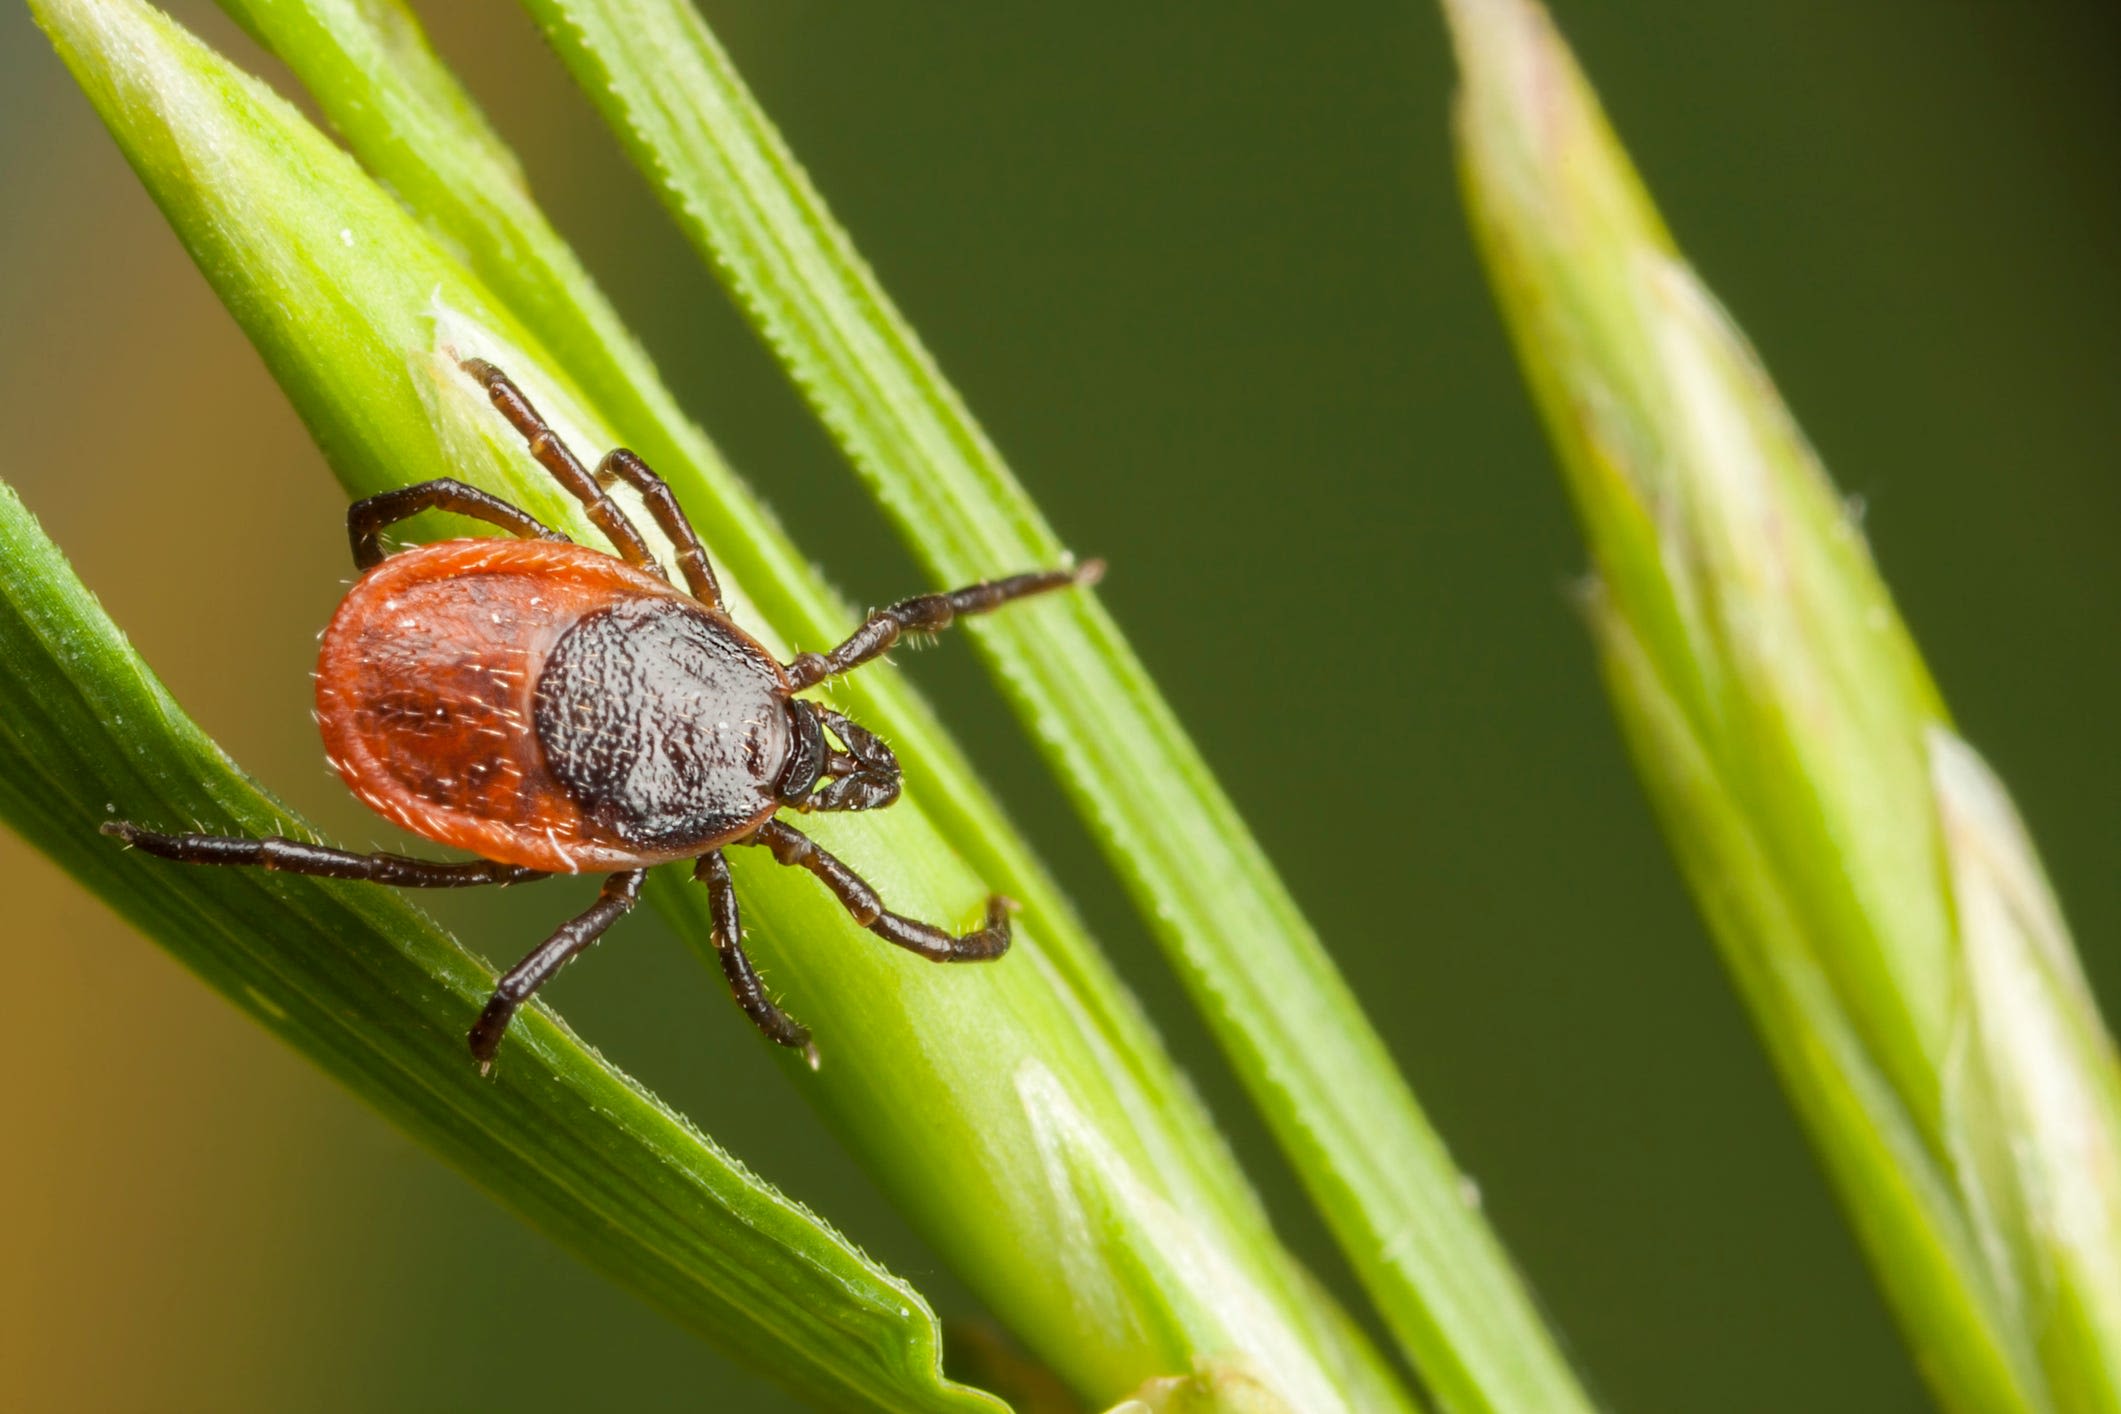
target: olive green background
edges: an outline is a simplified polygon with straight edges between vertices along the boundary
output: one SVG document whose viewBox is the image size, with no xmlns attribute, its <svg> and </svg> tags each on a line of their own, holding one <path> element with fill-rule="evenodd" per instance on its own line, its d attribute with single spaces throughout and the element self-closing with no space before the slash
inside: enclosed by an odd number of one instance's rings
<svg viewBox="0 0 2121 1414">
<path fill-rule="evenodd" d="M 845 224 L 1066 537 L 1112 561 L 1107 597 L 1348 973 L 1605 1403 L 1617 1411 L 1898 1411 L 1927 1404 L 1647 816 L 1567 601 L 1584 556 L 1465 236 L 1448 147 L 1449 60 L 1436 14 L 1414 3 L 1008 6 L 709 3 L 709 14 Z M 2114 748 L 2121 425 L 2121 29 L 2103 4 L 1562 2 L 1557 12 L 1686 248 L 1749 330 L 1844 488 L 1864 500 L 1881 563 L 1967 732 L 2009 780 L 2040 842 L 2110 1015 L 2121 1009 L 2121 754 Z M 0 1149 L 0 1405 L 44 1409 L 785 1409 L 783 1400 L 529 1232 L 246 1022 L 12 838 L 0 838 L 7 919 L 0 1038 L 8 1121 Z M 19 5 L 0 9 L 0 464 L 184 703 L 259 776 L 352 844 L 383 835 L 324 771 L 307 716 L 311 643 L 348 576 L 336 486 Z M 880 603 L 920 580 L 513 6 L 426 5 L 437 38 L 524 153 L 538 190 L 654 349 L 674 387 L 854 599 Z M 815 1124 L 720 989 L 650 918 L 636 918 L 552 993 L 578 1030 L 962 1317 L 970 1301 Z M 1075 894 L 1228 1124 L 1291 1240 L 1350 1299 L 1354 1289 L 1120 894 L 960 643 L 915 665 Z M 505 962 L 541 935 L 565 901 L 524 896 L 444 901 L 472 945 Z M 176 12 L 281 82 L 208 5 Z"/>
</svg>

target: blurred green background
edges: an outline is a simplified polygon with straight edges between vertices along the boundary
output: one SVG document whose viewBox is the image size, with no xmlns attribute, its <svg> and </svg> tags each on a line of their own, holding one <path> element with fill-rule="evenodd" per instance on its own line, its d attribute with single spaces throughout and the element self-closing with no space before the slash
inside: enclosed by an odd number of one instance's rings
<svg viewBox="0 0 2121 1414">
<path fill-rule="evenodd" d="M 1604 1402 L 1619 1411 L 1917 1410 L 1922 1394 L 1646 814 L 1566 598 L 1584 558 L 1465 235 L 1446 134 L 1451 72 L 1438 18 L 1423 4 L 999 7 L 708 3 L 706 10 L 838 213 L 1065 536 L 1114 564 L 1105 593 L 1371 1009 Z M 2110 1017 L 2121 1009 L 2121 754 L 2114 745 L 2121 532 L 2121 23 L 2107 4 L 1561 2 L 1557 12 L 1689 253 L 1753 335 L 1843 487 L 1866 502 L 1877 554 L 1970 737 L 2009 779 L 2043 849 Z M 10 1119 L 1 1168 L 0 1406 L 29 1409 L 787 1408 L 788 1403 L 533 1235 L 238 1016 L 14 839 L 0 837 L 9 935 L 0 1034 Z M 339 493 L 257 361 L 208 293 L 19 5 L 0 8 L 0 465 L 189 709 L 260 778 L 354 845 L 382 835 L 325 771 L 307 716 L 312 642 L 347 578 Z M 919 578 L 512 5 L 428 4 L 434 35 L 522 151 L 541 195 L 653 348 L 673 386 L 854 599 L 880 603 Z M 789 1093 L 720 986 L 642 915 L 552 993 L 581 1033 L 963 1318 L 972 1303 Z M 960 643 L 915 666 L 1079 900 L 1229 1127 L 1291 1241 L 1344 1296 L 1354 1288 L 1090 847 Z M 445 901 L 444 916 L 489 958 L 512 961 L 552 920 L 528 895 Z M 174 12 L 281 83 L 208 4 Z M 1328 844 L 1325 823 L 1370 833 L 1365 859 Z"/>
</svg>

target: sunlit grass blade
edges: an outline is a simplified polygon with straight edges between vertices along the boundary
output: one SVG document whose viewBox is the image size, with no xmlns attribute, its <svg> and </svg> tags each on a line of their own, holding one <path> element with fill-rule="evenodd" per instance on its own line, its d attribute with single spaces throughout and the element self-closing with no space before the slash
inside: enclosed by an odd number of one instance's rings
<svg viewBox="0 0 2121 1414">
<path fill-rule="evenodd" d="M 1075 983 L 1089 950 L 1061 965 L 1045 942 L 1048 919 L 1026 909 L 1012 956 L 992 967 L 941 969 L 877 944 L 810 880 L 741 849 L 734 860 L 756 951 L 777 992 L 818 1033 L 825 1069 L 799 1078 L 907 1214 L 1021 1338 L 1090 1400 L 1106 1401 L 1225 1352 L 1242 1352 L 1292 1407 L 1313 1410 L 1405 1408 L 1405 1398 L 1359 1335 L 1284 1254 L 1168 1063 L 1133 1064 L 1156 1049 L 1128 1010 Z M 136 0 L 40 0 L 36 7 L 150 191 L 265 359 L 349 489 L 362 493 L 446 473 L 489 488 L 585 538 L 581 517 L 543 478 L 456 359 L 478 354 L 509 370 L 573 445 L 593 453 L 618 440 L 608 416 L 499 298 L 296 113 Z M 989 883 L 954 850 L 916 787 L 895 809 L 867 817 L 814 820 L 813 832 L 906 913 L 956 923 L 975 917 Z M 703 893 L 667 877 L 650 888 L 690 938 L 708 938 Z M 724 574 L 737 614 L 778 648 L 784 644 L 756 582 Z"/>
<path fill-rule="evenodd" d="M 1111 619 L 1085 597 L 973 628 L 991 666 L 1096 832 L 1400 1341 L 1446 1406 L 1456 1409 L 1566 1410 L 1584 1403 L 1568 1369 L 1374 1030 Z M 1064 548 L 888 300 L 694 11 L 679 0 L 525 0 L 594 100 L 939 584 L 960 582 L 1061 557 Z"/>
<path fill-rule="evenodd" d="M 919 1295 L 803 1209 L 759 1180 L 540 1011 L 519 1017 L 506 1064 L 488 1079 L 467 1063 L 462 1031 L 492 986 L 488 969 L 390 892 L 254 871 L 163 867 L 97 833 L 107 818 L 306 835 L 305 829 L 238 772 L 169 697 L 7 486 L 0 491 L 0 816 L 242 1009 L 565 1246 L 740 1359 L 833 1409 L 999 1410 L 998 1402 L 939 1380 L 936 1323 Z"/>
<path fill-rule="evenodd" d="M 2121 1073 L 2036 858 L 2000 784 L 1959 737 L 1876 571 L 1854 514 L 1838 497 L 1747 344 L 1678 254 L 1587 85 L 1542 9 L 1523 0 L 1446 0 L 1465 78 L 1457 122 L 1475 231 L 1591 545 L 1598 578 L 1587 607 L 1622 721 L 1675 849 L 1923 1368 L 1946 1407 L 1967 1411 L 2121 1410 Z"/>
</svg>

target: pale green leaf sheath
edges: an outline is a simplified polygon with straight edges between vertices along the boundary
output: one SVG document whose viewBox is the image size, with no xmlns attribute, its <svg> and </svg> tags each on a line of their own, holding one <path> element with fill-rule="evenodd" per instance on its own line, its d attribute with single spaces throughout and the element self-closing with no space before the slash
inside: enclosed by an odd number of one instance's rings
<svg viewBox="0 0 2121 1414">
<path fill-rule="evenodd" d="M 1457 121 L 1473 222 L 1530 383 L 1557 448 L 1598 568 L 1587 606 L 1628 739 L 1686 873 L 1923 1368 L 1946 1407 L 1967 1412 L 2121 1410 L 2121 1076 L 2051 895 L 2002 787 L 1958 736 L 1875 570 L 1862 535 L 1743 339 L 1679 256 L 1545 12 L 1523 0 L 1446 0 L 1465 78 Z"/>
<path fill-rule="evenodd" d="M 492 987 L 488 969 L 390 892 L 249 870 L 157 869 L 97 832 L 104 819 L 129 818 L 313 837 L 245 778 L 181 712 L 5 484 L 0 491 L 0 816 L 245 1011 L 557 1240 L 675 1317 L 829 1408 L 878 1412 L 1000 1409 L 987 1397 L 940 1382 L 935 1322 L 920 1297 L 807 1212 L 763 1183 L 541 1012 L 525 1012 L 510 1037 L 510 1063 L 488 1079 L 467 1063 L 462 1030 Z"/>
<path fill-rule="evenodd" d="M 740 850 L 733 861 L 760 959 L 790 1007 L 818 1032 L 825 1069 L 804 1081 L 911 1217 L 1019 1334 L 1091 1400 L 1116 1400 L 1160 1378 L 1236 1362 L 1291 1409 L 1404 1409 L 1407 1404 L 1375 1356 L 1278 1247 L 1208 1127 L 1108 978 L 1078 986 L 1095 953 L 1048 950 L 1045 919 L 1027 908 L 1010 958 L 989 967 L 943 969 L 897 953 L 858 931 L 813 881 Z M 586 539 L 582 518 L 539 474 L 456 360 L 481 355 L 509 370 L 575 447 L 594 454 L 617 441 L 607 409 L 485 286 L 292 110 L 135 0 L 40 0 L 35 7 L 147 186 L 268 363 L 349 489 L 362 493 L 446 473 L 483 486 Z M 953 848 L 922 800 L 912 797 L 878 816 L 818 821 L 815 833 L 908 914 L 959 923 L 976 916 L 989 885 Z M 767 593 L 738 575 L 727 576 L 735 610 L 777 650 L 786 646 L 781 624 L 753 612 Z M 708 937 L 702 892 L 667 883 L 658 892 L 689 936 Z M 248 816 L 195 808 L 184 822 L 241 829 Z M 777 1351 L 756 1343 L 740 1353 L 773 1370 Z M 372 1021 L 392 1016 L 388 994 L 369 998 Z M 512 1066 L 512 1037 L 496 1070 Z"/>
<path fill-rule="evenodd" d="M 1466 1186 L 1322 947 L 1110 618 L 1087 596 L 1041 604 L 1036 613 L 980 621 L 969 629 L 1127 884 L 1401 1344 L 1444 1406 L 1457 1410 L 1570 1410 L 1586 1404 L 1494 1237 L 1465 1199 Z M 697 14 L 680 0 L 525 0 L 565 60 L 940 585 L 1057 559 L 1063 548 L 841 231 Z"/>
</svg>

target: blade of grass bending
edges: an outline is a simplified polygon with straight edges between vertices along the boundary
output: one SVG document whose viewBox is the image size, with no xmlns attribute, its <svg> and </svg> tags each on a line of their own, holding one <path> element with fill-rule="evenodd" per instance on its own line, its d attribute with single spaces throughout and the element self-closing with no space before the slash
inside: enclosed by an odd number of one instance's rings
<svg viewBox="0 0 2121 1414">
<path fill-rule="evenodd" d="M 462 1031 L 491 989 L 491 972 L 392 892 L 251 870 L 184 868 L 145 859 L 97 833 L 106 818 L 311 836 L 236 769 L 181 712 L 7 486 L 0 486 L 0 817 L 240 1008 L 564 1246 L 747 1364 L 830 1408 L 853 1410 L 998 1411 L 998 1401 L 940 1380 L 938 1329 L 922 1298 L 605 1063 L 544 1011 L 524 1013 L 509 1036 L 510 1061 L 486 1079 L 466 1059 Z"/>
<path fill-rule="evenodd" d="M 1490 1230 L 1465 1200 L 1462 1180 L 1343 980 L 1110 618 L 1085 596 L 971 626 L 991 666 L 1098 836 L 1405 1350 L 1447 1408 L 1553 1411 L 1587 1404 Z M 938 582 L 957 583 L 1060 557 L 1063 548 L 853 249 L 697 14 L 679 0 L 524 0 L 568 65 Z"/>
<path fill-rule="evenodd" d="M 2031 847 L 2001 786 L 1957 735 L 1861 535 L 1751 350 L 1679 254 L 1546 11 L 1526 0 L 1446 0 L 1464 77 L 1457 127 L 1474 231 L 1589 540 L 1599 579 L 1587 609 L 1623 726 L 1676 852 L 1920 1363 L 1945 1407 L 1966 1412 L 2121 1410 L 2121 1071 Z"/>
<path fill-rule="evenodd" d="M 760 961 L 826 1043 L 826 1068 L 805 1083 L 912 1219 L 1016 1331 L 1090 1399 L 1114 1397 L 1215 1354 L 1243 1351 L 1295 1408 L 1326 1410 L 1406 1408 L 1372 1351 L 1279 1248 L 1232 1173 L 1207 1171 L 1186 1140 L 1201 1124 L 1170 1117 L 1195 1102 L 1183 1089 L 1148 1090 L 1117 1057 L 1123 1048 L 1044 948 L 1038 919 L 1026 918 L 1006 964 L 976 969 L 933 967 L 868 939 L 813 882 L 740 849 L 734 861 Z M 611 446 L 611 428 L 492 294 L 300 116 L 137 0 L 39 0 L 37 8 L 128 156 L 351 490 L 372 491 L 445 471 L 513 499 L 549 522 L 583 534 L 582 516 L 556 493 L 455 360 L 474 353 L 507 367 L 573 446 Z M 812 831 L 910 914 L 957 921 L 977 912 L 984 889 L 915 798 L 880 816 L 816 821 Z M 660 875 L 650 887 L 691 937 L 708 937 L 703 894 Z M 736 612 L 774 641 L 744 584 L 727 577 Z"/>
</svg>

